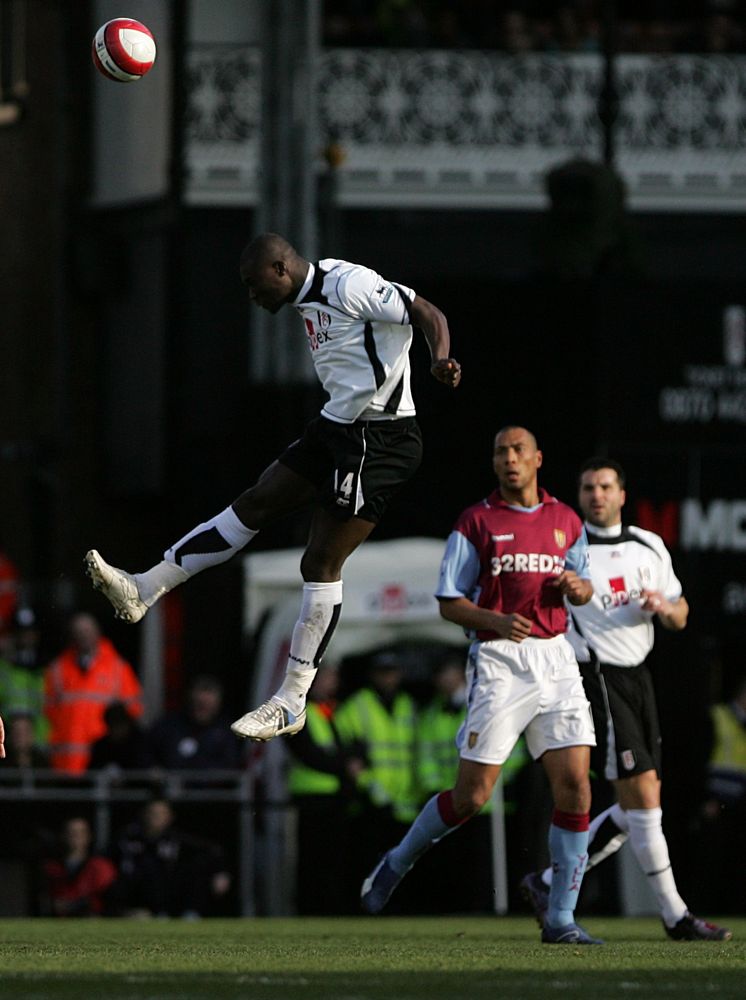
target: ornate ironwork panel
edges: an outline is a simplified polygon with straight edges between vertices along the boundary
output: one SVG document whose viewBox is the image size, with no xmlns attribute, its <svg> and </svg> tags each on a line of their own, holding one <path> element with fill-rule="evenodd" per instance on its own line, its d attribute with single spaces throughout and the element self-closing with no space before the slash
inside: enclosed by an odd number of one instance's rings
<svg viewBox="0 0 746 1000">
<path fill-rule="evenodd" d="M 544 203 L 543 177 L 549 168 L 572 157 L 600 158 L 603 138 L 597 103 L 604 68 L 599 55 L 512 55 L 473 51 L 327 49 L 319 66 L 319 154 L 331 140 L 341 144 L 346 157 L 339 171 L 339 195 L 342 205 L 397 205 L 415 207 L 538 207 Z M 746 166 L 743 155 L 746 132 L 746 58 L 719 56 L 650 56 L 620 56 L 615 66 L 619 106 L 616 126 L 617 167 L 626 181 L 632 207 L 654 209 L 742 211 L 746 205 Z M 186 145 L 189 199 L 199 203 L 254 202 L 259 152 L 261 61 L 258 49 L 225 45 L 191 48 Z"/>
</svg>

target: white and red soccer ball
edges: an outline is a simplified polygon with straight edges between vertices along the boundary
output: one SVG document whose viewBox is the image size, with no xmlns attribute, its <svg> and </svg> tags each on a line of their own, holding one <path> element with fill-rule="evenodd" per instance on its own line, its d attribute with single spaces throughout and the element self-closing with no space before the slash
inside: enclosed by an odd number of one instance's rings
<svg viewBox="0 0 746 1000">
<path fill-rule="evenodd" d="M 152 68 L 156 57 L 156 45 L 152 34 L 146 26 L 137 20 L 120 17 L 107 22 L 98 29 L 92 42 L 92 56 L 95 67 L 107 78 L 120 82 L 132 82 L 140 79 Z"/>
</svg>

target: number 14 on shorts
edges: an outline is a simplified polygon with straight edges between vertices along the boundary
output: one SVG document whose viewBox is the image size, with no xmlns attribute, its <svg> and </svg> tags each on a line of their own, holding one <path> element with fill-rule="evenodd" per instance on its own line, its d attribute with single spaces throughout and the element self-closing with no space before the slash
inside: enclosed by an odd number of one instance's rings
<svg viewBox="0 0 746 1000">
<path fill-rule="evenodd" d="M 334 478 L 336 502 L 338 506 L 349 507 L 353 502 L 353 498 L 357 491 L 358 475 L 354 472 L 348 472 L 340 476 L 340 470 L 335 470 L 335 476 Z M 354 505 L 356 509 L 360 505 Z"/>
</svg>

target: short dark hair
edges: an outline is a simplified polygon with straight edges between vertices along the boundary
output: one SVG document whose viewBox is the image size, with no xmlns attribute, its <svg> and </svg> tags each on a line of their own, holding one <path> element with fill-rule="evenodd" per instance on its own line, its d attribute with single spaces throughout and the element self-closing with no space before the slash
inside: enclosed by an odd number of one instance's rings
<svg viewBox="0 0 746 1000">
<path fill-rule="evenodd" d="M 601 469 L 609 468 L 616 473 L 620 487 L 624 489 L 626 484 L 626 476 L 623 468 L 620 463 L 613 459 L 601 456 L 594 456 L 583 462 L 579 470 L 578 477 L 579 482 L 584 473 L 590 471 L 597 471 Z"/>
<path fill-rule="evenodd" d="M 534 446 L 536 450 L 540 450 L 536 435 L 528 428 L 523 425 L 511 423 L 503 426 L 496 432 L 492 440 L 495 441 L 497 437 L 509 431 L 518 430 L 522 430 L 526 432 L 533 441 Z"/>
</svg>

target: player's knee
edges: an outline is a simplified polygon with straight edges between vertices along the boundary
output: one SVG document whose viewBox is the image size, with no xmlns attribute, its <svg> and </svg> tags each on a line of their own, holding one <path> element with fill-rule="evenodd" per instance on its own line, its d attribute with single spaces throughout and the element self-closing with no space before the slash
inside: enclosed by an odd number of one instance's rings
<svg viewBox="0 0 746 1000">
<path fill-rule="evenodd" d="M 300 568 L 302 577 L 305 582 L 333 582 L 341 578 L 341 564 L 328 553 L 311 549 L 305 552 L 301 559 Z"/>
<path fill-rule="evenodd" d="M 469 819 L 477 814 L 489 799 L 491 791 L 481 786 L 476 786 L 465 789 L 454 788 L 452 795 L 452 800 L 454 812 L 460 821 Z"/>
<path fill-rule="evenodd" d="M 561 773 L 552 775 L 552 796 L 556 807 L 564 812 L 587 812 L 591 803 L 591 785 L 587 771 L 581 768 L 569 768 Z"/>
<path fill-rule="evenodd" d="M 251 487 L 239 496 L 232 505 L 234 513 L 245 526 L 254 530 L 258 530 L 266 526 L 271 519 L 271 509 L 263 502 L 255 487 Z"/>
<path fill-rule="evenodd" d="M 589 811 L 591 804 L 591 790 L 588 775 L 579 773 L 567 773 L 561 780 L 554 783 L 554 802 L 556 807 L 562 811 L 572 813 L 584 813 Z"/>
</svg>

